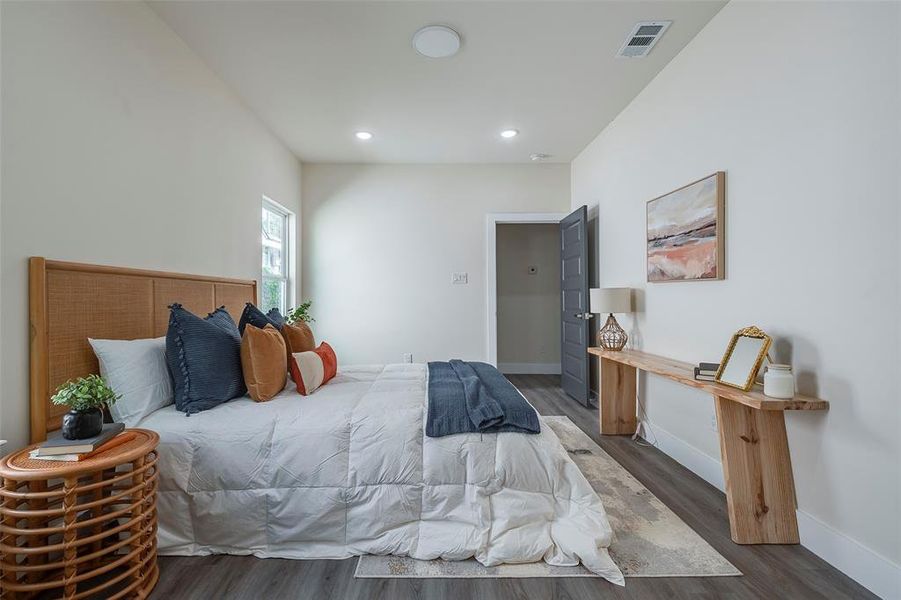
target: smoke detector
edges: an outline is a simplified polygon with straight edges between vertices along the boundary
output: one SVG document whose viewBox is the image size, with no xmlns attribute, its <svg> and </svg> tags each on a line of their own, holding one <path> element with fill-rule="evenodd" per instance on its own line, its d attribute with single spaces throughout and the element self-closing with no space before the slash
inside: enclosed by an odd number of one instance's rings
<svg viewBox="0 0 901 600">
<path fill-rule="evenodd" d="M 551 156 L 551 155 L 543 153 L 532 153 L 529 157 L 531 161 L 542 161 L 552 157 Z"/>
<path fill-rule="evenodd" d="M 459 51 L 461 44 L 461 39 L 459 34 L 454 30 L 449 27 L 441 25 L 434 25 L 421 28 L 414 35 L 412 39 L 412 44 L 415 50 L 424 56 L 431 58 L 447 58 L 453 56 Z"/>
<path fill-rule="evenodd" d="M 672 21 L 648 21 L 637 23 L 616 55 L 617 57 L 630 58 L 643 57 L 649 54 L 652 49 L 672 23 Z"/>
</svg>

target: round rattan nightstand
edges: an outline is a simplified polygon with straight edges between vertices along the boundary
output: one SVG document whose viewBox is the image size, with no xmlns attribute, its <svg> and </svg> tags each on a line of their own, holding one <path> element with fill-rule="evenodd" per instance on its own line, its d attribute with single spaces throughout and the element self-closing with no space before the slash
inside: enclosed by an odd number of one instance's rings
<svg viewBox="0 0 901 600">
<path fill-rule="evenodd" d="M 124 432 L 135 434 L 134 439 L 80 462 L 55 462 L 28 458 L 31 446 L 0 459 L 0 475 L 3 485 L 0 491 L 0 568 L 3 600 L 21 599 L 47 595 L 72 600 L 87 598 L 146 598 L 158 580 L 156 548 L 157 433 L 141 429 L 128 429 Z"/>
</svg>

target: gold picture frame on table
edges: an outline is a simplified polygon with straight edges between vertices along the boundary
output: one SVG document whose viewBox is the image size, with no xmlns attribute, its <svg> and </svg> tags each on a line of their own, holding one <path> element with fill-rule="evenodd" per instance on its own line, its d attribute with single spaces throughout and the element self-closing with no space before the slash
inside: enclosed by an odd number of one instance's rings
<svg viewBox="0 0 901 600">
<path fill-rule="evenodd" d="M 722 359 L 715 377 L 716 382 L 748 392 L 753 386 L 760 369 L 771 345 L 773 339 L 755 325 L 740 330 L 733 335 Z"/>
</svg>

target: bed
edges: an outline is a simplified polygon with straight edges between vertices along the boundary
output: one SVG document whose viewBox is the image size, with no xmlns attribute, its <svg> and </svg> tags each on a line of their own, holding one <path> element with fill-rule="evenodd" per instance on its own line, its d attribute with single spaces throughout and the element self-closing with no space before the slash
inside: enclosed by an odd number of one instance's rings
<svg viewBox="0 0 901 600">
<path fill-rule="evenodd" d="M 473 556 L 485 565 L 543 560 L 555 565 L 581 564 L 614 583 L 623 584 L 623 577 L 606 550 L 613 535 L 600 500 L 548 426 L 535 436 L 518 433 L 462 434 L 433 439 L 422 432 L 427 402 L 427 366 L 405 365 L 342 367 L 337 377 L 308 397 L 300 396 L 290 384 L 279 396 L 263 404 L 243 397 L 189 417 L 170 406 L 154 412 L 139 424 L 160 434 L 158 510 L 160 554 L 190 555 L 221 553 L 290 558 L 341 558 L 368 553 L 457 560 Z M 197 312 L 222 304 L 240 304 L 256 295 L 255 283 L 32 259 L 32 438 L 39 438 L 58 426 L 47 402 L 50 390 L 66 379 L 98 370 L 86 342 L 87 336 L 126 339 L 160 335 L 160 305 L 188 298 Z M 109 309 L 132 318 L 124 325 L 110 323 Z M 132 310 L 121 307 L 125 296 Z"/>
</svg>

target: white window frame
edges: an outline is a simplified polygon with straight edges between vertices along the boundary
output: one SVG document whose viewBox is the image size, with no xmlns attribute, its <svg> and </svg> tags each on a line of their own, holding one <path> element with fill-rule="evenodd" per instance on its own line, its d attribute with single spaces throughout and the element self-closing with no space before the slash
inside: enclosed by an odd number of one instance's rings
<svg viewBox="0 0 901 600">
<path fill-rule="evenodd" d="M 284 281 L 285 297 L 284 313 L 294 306 L 295 292 L 295 268 L 294 251 L 296 239 L 296 218 L 294 213 L 285 207 L 264 195 L 262 199 L 262 208 L 279 215 L 284 219 L 284 235 L 282 252 L 283 256 L 283 276 L 277 276 L 267 275 L 262 269 L 262 260 L 261 264 L 261 291 L 267 280 Z M 263 255 L 263 249 L 261 244 L 260 255 L 261 260 Z"/>
</svg>

